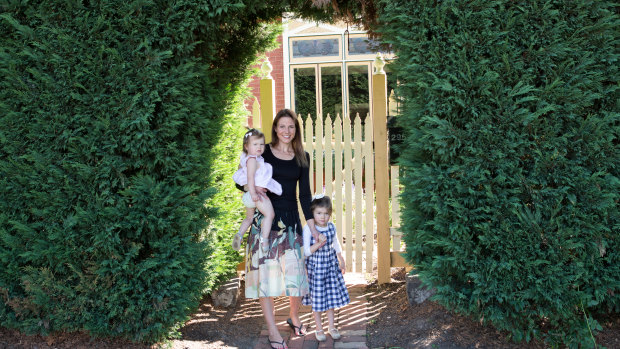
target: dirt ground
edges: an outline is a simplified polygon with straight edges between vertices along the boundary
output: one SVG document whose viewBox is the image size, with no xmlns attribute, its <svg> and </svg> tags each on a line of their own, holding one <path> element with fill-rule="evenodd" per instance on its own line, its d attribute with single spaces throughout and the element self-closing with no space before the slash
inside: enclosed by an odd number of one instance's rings
<svg viewBox="0 0 620 349">
<path fill-rule="evenodd" d="M 406 292 L 405 270 L 392 268 L 392 284 L 378 286 L 375 281 L 367 286 L 369 301 L 367 336 L 367 347 L 372 348 L 461 349 L 538 349 L 547 347 L 540 341 L 514 343 L 507 339 L 508 333 L 499 331 L 489 326 L 483 326 L 477 321 L 451 312 L 435 302 L 427 301 L 419 305 L 409 305 Z M 598 319 L 605 330 L 596 337 L 598 347 L 604 346 L 608 349 L 620 348 L 620 317 L 617 313 L 614 318 Z"/>
<path fill-rule="evenodd" d="M 414 306 L 408 304 L 406 293 L 405 274 L 404 269 L 393 269 L 392 284 L 378 286 L 375 281 L 366 286 L 366 293 L 369 301 L 368 308 L 367 341 L 368 348 L 465 349 L 516 348 L 533 349 L 546 348 L 541 342 L 513 344 L 506 339 L 508 333 L 502 333 L 490 327 L 483 327 L 480 323 L 448 311 L 440 305 L 430 301 Z M 115 339 L 93 339 L 83 333 L 72 334 L 62 333 L 47 337 L 24 335 L 14 330 L 0 328 L 0 349 L 88 349 L 92 348 L 107 349 L 117 348 L 130 349 L 148 349 L 160 347 L 178 349 L 253 348 L 263 326 L 263 321 L 259 303 L 255 300 L 246 300 L 242 294 L 236 307 L 231 309 L 214 307 L 209 297 L 205 297 L 199 309 L 181 330 L 182 337 L 159 345 L 137 344 Z M 599 320 L 605 330 L 596 337 L 598 346 L 604 346 L 609 349 L 620 348 L 620 316 Z"/>
</svg>

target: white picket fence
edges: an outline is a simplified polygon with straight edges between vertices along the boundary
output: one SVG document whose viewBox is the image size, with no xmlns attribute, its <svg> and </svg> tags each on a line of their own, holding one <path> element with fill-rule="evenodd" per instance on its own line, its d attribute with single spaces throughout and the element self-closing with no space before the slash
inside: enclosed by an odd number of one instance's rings
<svg viewBox="0 0 620 349">
<path fill-rule="evenodd" d="M 357 116 L 352 127 L 350 118 L 341 119 L 338 114 L 334 121 L 329 114 L 324 121 L 318 117 L 315 124 L 310 116 L 306 117 L 305 121 L 300 117 L 301 134 L 304 147 L 311 157 L 310 173 L 311 187 L 315 193 L 323 193 L 333 200 L 333 210 L 332 219 L 337 228 L 339 240 L 343 248 L 348 271 L 372 273 L 374 260 L 376 262 L 375 233 L 374 167 L 372 122 L 367 115 L 363 126 L 361 117 Z M 398 231 L 399 213 L 397 196 L 399 191 L 398 176 L 398 168 L 394 166 L 391 171 L 392 183 L 391 198 L 393 226 L 390 230 L 393 237 L 392 251 L 401 251 L 400 232 Z"/>
</svg>

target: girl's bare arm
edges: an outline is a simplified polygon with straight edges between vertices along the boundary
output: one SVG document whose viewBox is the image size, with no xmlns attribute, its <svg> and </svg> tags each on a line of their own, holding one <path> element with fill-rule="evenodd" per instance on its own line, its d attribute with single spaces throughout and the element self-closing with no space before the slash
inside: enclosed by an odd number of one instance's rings
<svg viewBox="0 0 620 349">
<path fill-rule="evenodd" d="M 249 157 L 246 164 L 247 170 L 247 175 L 248 191 L 249 191 L 253 201 L 259 201 L 259 197 L 255 186 L 255 175 L 257 168 L 257 162 L 255 158 L 253 157 Z"/>
</svg>

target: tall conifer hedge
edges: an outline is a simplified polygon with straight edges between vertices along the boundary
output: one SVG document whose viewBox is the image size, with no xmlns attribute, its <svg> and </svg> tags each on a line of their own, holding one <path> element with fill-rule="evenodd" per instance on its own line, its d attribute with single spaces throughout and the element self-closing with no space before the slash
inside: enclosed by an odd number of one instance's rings
<svg viewBox="0 0 620 349">
<path fill-rule="evenodd" d="M 436 300 L 449 307 L 509 331 L 517 341 L 540 337 L 553 344 L 593 347 L 591 332 L 601 328 L 592 316 L 598 312 L 620 312 L 620 219 L 618 204 L 620 198 L 619 97 L 618 4 L 611 1 L 558 0 L 546 1 L 429 1 L 385 0 L 381 1 L 384 38 L 394 46 L 398 57 L 395 64 L 400 81 L 399 94 L 403 99 L 401 122 L 407 133 L 407 146 L 399 157 L 403 169 L 402 224 L 407 246 L 406 259 L 416 267 L 421 280 L 437 289 Z"/>
<path fill-rule="evenodd" d="M 231 179 L 240 147 L 243 87 L 257 54 L 274 40 L 274 31 L 263 23 L 277 18 L 286 10 L 297 9 L 311 14 L 319 12 L 304 1 L 234 1 L 165 1 L 143 0 L 103 1 L 40 1 L 6 1 L 0 4 L 0 326 L 16 328 L 29 333 L 86 331 L 96 336 L 119 336 L 142 341 L 160 340 L 176 330 L 218 278 L 234 269 L 239 257 L 228 247 L 242 208 L 237 199 L 238 194 Z"/>
</svg>

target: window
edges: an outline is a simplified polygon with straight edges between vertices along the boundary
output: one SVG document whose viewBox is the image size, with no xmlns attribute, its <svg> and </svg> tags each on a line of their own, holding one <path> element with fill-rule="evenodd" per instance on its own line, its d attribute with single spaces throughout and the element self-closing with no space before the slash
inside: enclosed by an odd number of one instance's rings
<svg viewBox="0 0 620 349">
<path fill-rule="evenodd" d="M 306 62 L 329 61 L 340 60 L 342 59 L 341 48 L 341 36 L 330 36 L 299 37 L 290 39 L 290 61 L 299 63 Z"/>
</svg>

